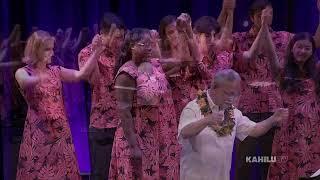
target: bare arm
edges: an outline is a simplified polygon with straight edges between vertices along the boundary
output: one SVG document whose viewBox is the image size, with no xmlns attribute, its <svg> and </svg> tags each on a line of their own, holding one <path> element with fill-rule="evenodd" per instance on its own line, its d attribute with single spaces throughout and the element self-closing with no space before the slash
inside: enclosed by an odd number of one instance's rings
<svg viewBox="0 0 320 180">
<path fill-rule="evenodd" d="M 203 118 L 203 119 L 197 121 L 189 124 L 187 125 L 182 129 L 180 134 L 183 139 L 186 139 L 191 138 L 198 135 L 202 130 L 208 126 L 208 122 L 207 118 Z"/>
<path fill-rule="evenodd" d="M 272 15 L 271 14 L 271 10 L 269 9 L 264 9 L 261 16 L 262 20 L 262 26 L 259 33 L 261 33 L 263 37 L 262 38 L 263 42 L 264 40 L 265 50 L 266 50 L 271 62 L 270 63 L 273 76 L 276 80 L 279 80 L 280 76 L 281 68 L 275 48 L 269 29 L 268 23 L 268 19 L 270 19 Z"/>
<path fill-rule="evenodd" d="M 182 13 L 177 19 L 177 23 L 179 27 L 179 45 L 181 46 L 178 51 L 179 51 L 175 58 L 162 59 L 161 62 L 163 68 L 167 76 L 169 76 L 177 73 L 183 68 L 184 68 L 189 65 L 191 61 L 189 43 L 189 39 L 193 39 L 193 33 L 191 25 L 191 19 L 189 15 L 185 13 Z"/>
<path fill-rule="evenodd" d="M 201 131 L 208 126 L 213 126 L 218 124 L 218 122 L 223 120 L 223 112 L 213 112 L 213 113 L 209 115 L 204 118 L 191 123 L 187 125 L 181 129 L 180 135 L 185 139 L 191 138 L 198 135 Z M 193 113 L 192 110 L 188 109 L 187 109 L 182 112 L 183 113 L 181 116 L 182 118 L 186 118 L 190 116 L 188 113 Z"/>
<path fill-rule="evenodd" d="M 274 115 L 267 119 L 263 121 L 256 124 L 249 134 L 249 136 L 254 137 L 258 137 L 265 134 L 268 131 L 273 127 L 276 125 L 277 125 L 283 120 L 284 120 L 288 119 L 289 115 L 288 109 L 286 109 L 280 108 L 282 109 L 278 109 L 274 114 Z"/>
<path fill-rule="evenodd" d="M 232 11 L 234 11 L 236 3 L 236 0 L 224 0 L 223 2 L 222 9 L 217 19 L 218 22 L 221 27 L 229 26 L 227 25 L 228 23 L 228 18 L 230 9 Z"/>
<path fill-rule="evenodd" d="M 232 50 L 233 42 L 232 38 L 233 22 L 233 16 L 234 12 L 233 9 L 229 9 L 231 10 L 227 10 L 227 16 L 226 21 L 224 26 L 222 26 L 221 31 L 221 36 L 219 40 L 215 41 L 215 46 L 216 46 L 215 50 L 218 51 Z"/>
<path fill-rule="evenodd" d="M 221 27 L 225 26 L 226 21 L 227 17 L 227 10 L 225 8 L 221 8 L 223 9 L 221 10 L 219 15 L 217 19 L 217 21 Z"/>
<path fill-rule="evenodd" d="M 232 40 L 232 35 L 234 20 L 234 11 L 235 10 L 231 9 L 229 11 L 228 9 L 227 15 L 226 24 L 225 22 L 224 31 L 221 33 L 223 33 L 222 36 L 224 39 L 229 40 L 229 39 Z"/>
<path fill-rule="evenodd" d="M 137 146 L 137 142 L 136 135 L 134 131 L 134 127 L 132 114 L 131 113 L 133 101 L 134 94 L 135 92 L 134 90 L 136 86 L 135 82 L 136 81 L 129 76 L 129 75 L 125 74 L 121 74 L 117 77 L 115 85 L 116 89 L 115 91 L 117 102 L 117 106 L 119 115 L 121 122 L 121 127 L 123 128 L 124 134 L 128 142 L 131 147 L 135 147 Z"/>
<path fill-rule="evenodd" d="M 160 59 L 159 62 L 160 62 L 163 69 L 166 75 L 166 76 L 171 77 L 169 76 L 175 74 L 179 72 L 181 68 L 181 61 L 175 58 L 167 58 L 165 59 Z"/>
<path fill-rule="evenodd" d="M 263 121 L 256 124 L 250 133 L 249 136 L 254 137 L 258 137 L 265 134 L 266 133 L 274 126 L 275 126 L 275 122 L 276 122 L 274 117 L 272 115 L 271 117 Z"/>
<path fill-rule="evenodd" d="M 97 60 L 99 56 L 99 52 L 95 51 L 94 51 L 82 68 L 81 67 L 79 71 L 77 70 L 69 69 L 61 67 L 61 72 L 62 80 L 65 81 L 71 82 L 76 81 L 84 80 L 88 79 L 89 75 L 96 69 Z"/>
<path fill-rule="evenodd" d="M 45 79 L 45 77 L 40 75 L 38 76 L 31 76 L 22 68 L 21 68 L 17 70 L 15 74 L 15 77 L 19 85 L 22 89 L 26 89 L 27 88 L 32 87 L 40 82 Z"/>
<path fill-rule="evenodd" d="M 271 36 L 270 32 L 268 30 L 264 30 L 266 34 L 266 42 L 267 48 L 266 48 L 268 52 L 267 53 L 270 57 L 271 70 L 274 78 L 275 80 L 279 80 L 280 76 L 281 68 L 278 57 L 276 53 L 276 52 Z"/>
<path fill-rule="evenodd" d="M 204 64 L 201 58 L 201 57 L 198 45 L 196 44 L 194 39 L 190 39 L 188 42 L 189 47 L 193 61 L 194 65 L 192 66 L 194 70 L 199 71 L 203 79 L 210 80 L 212 77 L 212 73 L 210 69 L 208 68 L 206 64 Z"/>
<path fill-rule="evenodd" d="M 259 48 L 260 42 L 262 38 L 260 37 L 262 37 L 262 33 L 260 30 L 259 32 L 253 43 L 248 51 L 244 51 L 242 55 L 242 58 L 246 61 L 251 61 L 255 56 L 256 58 Z"/>
<path fill-rule="evenodd" d="M 264 42 L 263 41 L 267 38 L 266 35 L 269 35 L 270 35 L 270 33 L 268 34 L 271 20 L 272 20 L 272 9 L 268 7 L 262 11 L 261 19 L 262 25 L 262 26 L 259 31 L 257 36 L 250 49 L 249 50 L 244 52 L 243 54 L 243 58 L 247 60 L 250 60 L 256 56 L 257 56 L 258 51 L 262 45 L 263 44 L 264 46 Z M 271 36 L 269 36 L 269 42 L 271 39 L 271 44 L 269 43 L 270 47 L 272 43 L 272 41 Z"/>
</svg>

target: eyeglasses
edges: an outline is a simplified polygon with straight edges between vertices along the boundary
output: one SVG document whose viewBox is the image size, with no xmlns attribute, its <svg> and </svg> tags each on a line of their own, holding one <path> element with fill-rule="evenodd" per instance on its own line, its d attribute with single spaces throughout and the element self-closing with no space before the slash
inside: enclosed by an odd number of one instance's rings
<svg viewBox="0 0 320 180">
<path fill-rule="evenodd" d="M 142 47 L 146 46 L 150 46 L 151 44 L 151 42 L 147 42 L 141 43 L 143 42 L 139 42 L 135 44 Z"/>
</svg>

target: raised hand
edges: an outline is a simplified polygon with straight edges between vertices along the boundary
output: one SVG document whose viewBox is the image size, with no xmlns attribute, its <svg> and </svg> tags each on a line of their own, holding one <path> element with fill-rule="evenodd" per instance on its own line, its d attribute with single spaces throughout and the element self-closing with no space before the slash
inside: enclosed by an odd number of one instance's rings
<svg viewBox="0 0 320 180">
<path fill-rule="evenodd" d="M 154 41 L 159 40 L 159 32 L 158 34 L 157 30 L 153 29 L 151 31 L 150 29 L 151 39 Z"/>
<path fill-rule="evenodd" d="M 182 13 L 177 19 L 177 26 L 179 31 L 185 33 L 189 37 L 187 38 L 192 38 L 193 36 L 193 34 L 192 27 L 191 22 L 192 24 L 190 15 L 186 13 Z"/>
<path fill-rule="evenodd" d="M 223 3 L 223 7 L 220 15 L 218 19 L 218 21 L 222 28 L 221 29 L 221 35 L 219 39 L 213 39 L 212 45 L 213 44 L 215 50 L 218 51 L 231 50 L 233 46 L 232 34 L 233 26 L 233 21 L 234 11 L 236 3 L 236 0 L 224 0 Z"/>
<path fill-rule="evenodd" d="M 101 54 L 107 47 L 111 47 L 111 45 L 113 41 L 116 29 L 117 29 L 115 24 L 112 24 L 107 36 L 102 36 L 98 34 L 97 33 L 93 39 L 92 43 L 93 45 L 93 49 L 99 54 Z"/>
<path fill-rule="evenodd" d="M 97 34 L 96 34 L 93 39 L 92 42 L 92 49 L 99 55 L 107 48 L 103 45 L 102 41 L 102 39 L 101 35 Z"/>
<path fill-rule="evenodd" d="M 208 126 L 216 126 L 221 122 L 223 121 L 224 115 L 224 111 L 221 111 L 217 112 L 213 112 L 209 115 L 206 117 Z"/>
<path fill-rule="evenodd" d="M 190 15 L 186 13 L 182 13 L 177 19 L 182 21 L 183 22 L 185 26 L 191 25 L 191 19 Z"/>
<path fill-rule="evenodd" d="M 220 51 L 227 50 L 231 48 L 233 43 L 233 40 L 229 37 L 227 37 L 227 33 L 224 31 L 228 31 L 227 30 L 226 28 L 222 28 L 221 30 L 221 32 L 222 30 L 220 39 L 216 40 L 214 40 L 213 45 L 214 45 L 214 49 L 219 52 Z"/>
<path fill-rule="evenodd" d="M 161 56 L 161 51 L 159 46 L 159 42 L 160 40 L 159 35 L 157 31 L 153 29 L 154 30 L 150 30 L 152 45 L 152 56 L 155 58 L 160 58 Z"/>
<path fill-rule="evenodd" d="M 281 123 L 281 121 L 288 119 L 289 115 L 289 113 L 288 109 L 284 108 L 279 108 L 281 109 L 276 110 L 274 114 L 273 113 L 274 125 L 279 125 L 277 124 Z"/>
<path fill-rule="evenodd" d="M 265 26 L 270 27 L 272 22 L 272 17 L 273 9 L 271 7 L 267 7 L 262 11 L 261 18 L 262 26 Z"/>
<path fill-rule="evenodd" d="M 223 3 L 223 9 L 226 10 L 234 10 L 236 5 L 236 0 L 224 0 Z"/>
</svg>

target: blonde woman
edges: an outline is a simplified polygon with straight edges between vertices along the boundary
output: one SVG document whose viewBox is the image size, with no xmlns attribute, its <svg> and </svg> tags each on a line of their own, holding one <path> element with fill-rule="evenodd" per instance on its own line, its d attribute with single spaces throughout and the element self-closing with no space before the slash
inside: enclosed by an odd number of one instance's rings
<svg viewBox="0 0 320 180">
<path fill-rule="evenodd" d="M 68 69 L 58 66 L 50 66 L 51 59 L 53 55 L 54 39 L 49 33 L 40 30 L 33 33 L 28 40 L 26 45 L 24 61 L 27 65 L 17 70 L 15 76 L 21 91 L 25 98 L 28 104 L 28 111 L 24 129 L 23 138 L 20 149 L 19 160 L 17 170 L 17 180 L 42 179 L 50 179 L 54 180 L 69 179 L 75 180 L 80 179 L 79 171 L 70 129 L 67 119 L 63 102 L 61 85 L 61 81 L 78 81 L 88 76 L 93 70 L 96 63 L 96 58 L 103 50 L 100 40 L 95 42 L 96 46 L 95 51 L 83 69 L 79 71 Z"/>
</svg>

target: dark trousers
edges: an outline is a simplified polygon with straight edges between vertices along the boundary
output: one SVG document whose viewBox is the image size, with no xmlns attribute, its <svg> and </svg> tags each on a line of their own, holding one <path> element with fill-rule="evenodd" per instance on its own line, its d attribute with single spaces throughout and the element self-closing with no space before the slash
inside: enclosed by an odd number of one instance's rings
<svg viewBox="0 0 320 180">
<path fill-rule="evenodd" d="M 108 128 L 100 129 L 91 127 L 90 126 L 89 131 L 90 156 L 91 170 L 90 180 L 104 180 L 108 179 L 110 162 L 111 161 L 111 157 L 112 149 L 116 128 Z"/>
<path fill-rule="evenodd" d="M 248 136 L 243 142 L 237 141 L 236 144 L 236 169 L 235 167 L 236 173 L 236 180 L 251 180 L 249 179 L 258 180 L 264 180 L 267 178 L 269 163 L 263 162 L 258 163 L 246 162 L 246 157 L 263 156 L 267 156 L 271 159 L 272 146 L 275 129 L 272 128 L 264 135 L 257 138 L 250 137 Z M 268 118 L 274 114 L 272 113 L 256 113 L 252 114 L 245 114 L 249 119 L 255 122 L 260 122 Z M 254 167 L 258 168 L 260 171 L 253 171 Z"/>
</svg>

